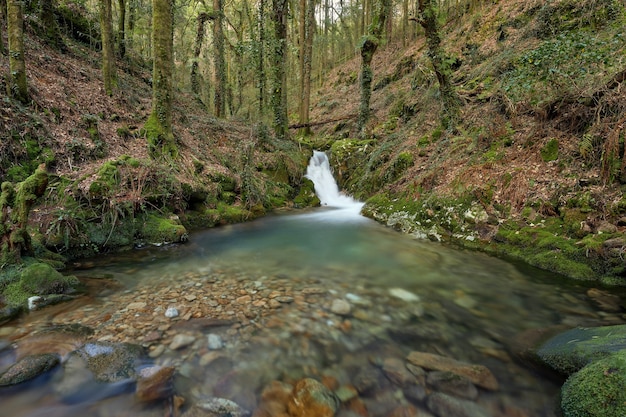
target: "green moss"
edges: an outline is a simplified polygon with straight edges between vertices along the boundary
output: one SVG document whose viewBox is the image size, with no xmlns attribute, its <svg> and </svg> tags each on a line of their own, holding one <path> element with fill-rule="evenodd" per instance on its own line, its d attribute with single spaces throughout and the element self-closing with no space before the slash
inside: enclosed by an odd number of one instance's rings
<svg viewBox="0 0 626 417">
<path fill-rule="evenodd" d="M 101 198 L 109 195 L 113 192 L 117 190 L 120 184 L 120 175 L 118 167 L 118 162 L 114 161 L 110 161 L 104 163 L 100 169 L 98 170 L 96 180 L 92 182 L 89 188 L 89 193 L 94 197 L 99 197 Z"/>
<path fill-rule="evenodd" d="M 79 284 L 77 278 L 70 276 L 65 276 L 60 273 L 45 263 L 34 263 L 25 268 L 21 273 L 20 284 L 25 293 L 37 295 L 56 294 L 64 293 L 73 288 Z"/>
<path fill-rule="evenodd" d="M 559 141 L 555 138 L 553 138 L 548 141 L 544 147 L 540 150 L 541 156 L 544 162 L 549 162 L 558 159 L 559 145 Z"/>
<path fill-rule="evenodd" d="M 159 158 L 163 156 L 174 158 L 178 157 L 178 149 L 174 138 L 172 134 L 167 132 L 159 120 L 159 117 L 153 112 L 148 119 L 140 133 L 147 138 L 149 153 L 154 158 Z"/>
<path fill-rule="evenodd" d="M 320 201 L 315 192 L 314 185 L 312 181 L 308 178 L 304 178 L 298 194 L 294 199 L 294 206 L 297 208 L 311 207 L 320 205 Z"/>
<path fill-rule="evenodd" d="M 153 214 L 146 214 L 140 217 L 138 235 L 144 241 L 153 244 L 174 243 L 183 242 L 188 239 L 188 233 L 177 217 L 173 215 L 166 218 Z"/>
<path fill-rule="evenodd" d="M 569 378 L 562 387 L 561 396 L 561 406 L 564 417 L 623 417 L 626 413 L 626 349 L 590 364 Z"/>
</svg>

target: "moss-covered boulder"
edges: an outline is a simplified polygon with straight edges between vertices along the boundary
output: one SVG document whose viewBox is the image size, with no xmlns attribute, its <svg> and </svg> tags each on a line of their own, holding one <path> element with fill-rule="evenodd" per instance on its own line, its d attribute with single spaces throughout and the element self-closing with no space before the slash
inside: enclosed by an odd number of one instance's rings
<svg viewBox="0 0 626 417">
<path fill-rule="evenodd" d="M 163 217 L 155 214 L 150 213 L 142 216 L 139 221 L 138 237 L 141 243 L 159 245 L 169 243 L 179 243 L 187 241 L 188 237 L 188 233 L 186 229 L 181 223 L 177 215 L 171 215 L 167 217 Z"/>
<path fill-rule="evenodd" d="M 320 201 L 315 192 L 314 184 L 309 178 L 304 178 L 298 194 L 294 199 L 294 206 L 297 208 L 312 207 L 320 205 Z"/>
<path fill-rule="evenodd" d="M 537 356 L 544 364 L 565 375 L 569 375 L 579 370 L 594 361 L 626 349 L 626 325 L 617 325 L 592 328 L 577 328 L 559 334 L 546 341 L 537 351 Z"/>
<path fill-rule="evenodd" d="M 626 350 L 622 350 L 603 359 L 593 362 L 568 378 L 561 391 L 561 406 L 564 417 L 622 417 L 626 415 Z"/>
<path fill-rule="evenodd" d="M 75 292 L 80 284 L 77 278 L 73 276 L 64 276 L 49 265 L 45 263 L 35 261 L 30 263 L 22 269 L 18 280 L 8 283 L 3 290 L 3 297 L 6 304 L 10 306 L 16 306 L 23 307 L 27 306 L 29 298 L 35 296 L 45 296 L 69 294 Z M 52 300 L 62 301 L 65 298 L 52 297 Z"/>
</svg>

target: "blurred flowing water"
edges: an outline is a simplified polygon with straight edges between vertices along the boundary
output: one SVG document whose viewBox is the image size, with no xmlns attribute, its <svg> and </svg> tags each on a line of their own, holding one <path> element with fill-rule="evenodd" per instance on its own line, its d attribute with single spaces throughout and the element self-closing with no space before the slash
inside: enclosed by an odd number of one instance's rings
<svg viewBox="0 0 626 417">
<path fill-rule="evenodd" d="M 157 360 L 177 365 L 180 375 L 176 388 L 183 396 L 215 396 L 227 377 L 230 390 L 258 399 L 263 386 L 273 379 L 292 380 L 306 376 L 331 374 L 342 383 L 350 383 L 359 369 L 369 367 L 374 357 L 403 356 L 417 349 L 488 367 L 501 384 L 497 392 L 481 391 L 479 401 L 495 416 L 557 417 L 559 381 L 515 359 L 517 345 L 524 342 L 526 332 L 557 326 L 598 325 L 620 321 L 622 317 L 598 311 L 586 295 L 587 288 L 549 273 L 473 251 L 458 250 L 437 243 L 414 240 L 357 214 L 351 202 L 338 208 L 326 207 L 308 211 L 275 215 L 250 222 L 193 233 L 188 244 L 138 250 L 97 259 L 91 269 L 75 272 L 81 278 L 106 275 L 119 282 L 123 287 L 96 298 L 99 304 L 114 303 L 124 294 L 155 291 L 169 286 L 183 289 L 227 283 L 233 288 L 279 289 L 316 286 L 318 290 L 304 307 L 289 304 L 274 313 L 285 320 L 281 326 L 260 325 L 243 341 L 236 332 L 222 333 L 228 347 L 222 354 L 228 360 L 223 367 L 202 360 L 202 354 L 179 351 L 166 352 Z M 0 390 L 3 414 L 15 416 L 53 415 L 76 416 L 164 415 L 162 410 L 138 408 L 130 399 L 85 400 L 86 406 L 66 405 L 54 395 L 49 382 L 44 382 L 35 390 Z M 380 384 L 381 396 L 366 400 L 371 416 L 387 416 L 388 408 L 408 401 L 386 382 Z M 63 307 L 56 306 L 24 318 L 17 326 L 33 325 L 33 321 L 62 321 Z M 353 307 L 348 317 L 338 317 L 328 311 L 333 299 L 346 299 Z M 393 295 L 399 292 L 412 295 L 403 300 Z M 103 314 L 97 304 L 92 315 Z M 349 319 L 350 331 L 340 327 Z M 378 406 L 376 401 L 392 404 Z"/>
</svg>

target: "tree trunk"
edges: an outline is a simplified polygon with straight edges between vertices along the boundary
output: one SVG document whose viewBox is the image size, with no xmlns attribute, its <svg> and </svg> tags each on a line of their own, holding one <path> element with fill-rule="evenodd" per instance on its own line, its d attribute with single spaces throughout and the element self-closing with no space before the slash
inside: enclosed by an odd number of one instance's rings
<svg viewBox="0 0 626 417">
<path fill-rule="evenodd" d="M 215 116 L 219 118 L 226 116 L 225 115 L 226 81 L 226 74 L 224 52 L 224 38 L 222 22 L 223 20 L 223 9 L 222 0 L 213 0 L 213 11 L 214 15 L 213 28 L 213 38 L 215 51 L 214 56 L 215 78 L 214 104 L 215 108 Z"/>
<path fill-rule="evenodd" d="M 443 108 L 442 123 L 447 128 L 453 126 L 458 116 L 460 101 L 452 84 L 450 79 L 451 73 L 451 69 L 441 45 L 437 15 L 437 10 L 434 4 L 435 0 L 419 0 L 419 13 L 418 20 L 424 29 L 428 47 L 428 54 L 438 81 L 440 93 L 442 100 Z"/>
<path fill-rule="evenodd" d="M 7 0 L 7 26 L 9 50 L 9 82 L 10 94 L 24 104 L 28 103 L 29 99 L 24 51 L 23 16 L 23 3 L 19 0 Z"/>
<path fill-rule="evenodd" d="M 199 74 L 198 73 L 200 56 L 205 34 L 205 24 L 209 17 L 208 13 L 200 13 L 197 18 L 197 28 L 193 56 L 193 61 L 192 61 L 190 77 L 191 89 L 196 99 L 202 103 Z"/>
<path fill-rule="evenodd" d="M 117 34 L 118 54 L 121 60 L 126 56 L 126 36 L 125 27 L 126 13 L 125 0 L 118 0 L 119 11 L 118 22 L 118 32 Z"/>
<path fill-rule="evenodd" d="M 380 43 L 382 35 L 384 31 L 390 0 L 376 0 L 375 8 L 372 18 L 372 22 L 369 27 L 369 33 L 362 40 L 360 49 L 361 59 L 361 72 L 360 76 L 361 92 L 361 97 L 357 122 L 357 129 L 359 137 L 365 137 L 368 135 L 367 128 L 367 123 L 370 116 L 370 111 L 371 85 L 373 76 L 373 72 L 371 68 L 371 62 L 376 51 Z"/>
<path fill-rule="evenodd" d="M 33 254 L 30 236 L 27 230 L 29 213 L 36 200 L 44 194 L 48 183 L 48 177 L 43 164 L 30 176 L 22 182 L 15 185 L 9 182 L 4 182 L 1 187 L 0 202 L 0 251 L 0 266 L 19 263 L 23 254 Z"/>
<path fill-rule="evenodd" d="M 103 81 L 106 94 L 110 96 L 113 94 L 113 90 L 116 86 L 116 81 L 115 60 L 113 40 L 112 21 L 112 11 L 111 0 L 101 0 L 100 19 L 102 46 L 102 63 Z"/>
<path fill-rule="evenodd" d="M 0 24 L 3 25 L 6 20 L 6 15 L 7 9 L 6 0 L 0 0 Z M 5 55 L 6 55 L 6 51 L 2 36 L 0 36 L 0 54 Z"/>
<path fill-rule="evenodd" d="M 55 8 L 53 4 L 53 0 L 40 0 L 40 17 L 44 30 L 44 36 L 50 45 L 63 51 L 66 48 L 61 37 L 55 17 Z"/>
<path fill-rule="evenodd" d="M 315 33 L 315 0 L 309 0 L 305 7 L 301 12 L 305 14 L 304 25 L 305 25 L 301 64 L 301 83 L 302 89 L 301 98 L 300 121 L 304 126 L 301 130 L 302 135 L 310 135 L 310 127 L 309 123 L 310 107 L 311 79 L 313 52 L 313 41 Z"/>
<path fill-rule="evenodd" d="M 144 127 L 151 157 L 176 157 L 179 153 L 174 139 L 172 127 L 172 83 L 173 61 L 173 0 L 152 0 L 153 12 L 152 20 L 153 70 L 153 85 L 152 112 Z"/>
<path fill-rule="evenodd" d="M 272 78 L 272 90 L 270 98 L 273 115 L 273 125 L 275 134 L 278 140 L 286 139 L 288 134 L 286 74 L 287 49 L 286 51 L 287 33 L 287 16 L 288 4 L 287 0 L 273 0 L 272 4 L 274 29 L 273 49 Z"/>
<path fill-rule="evenodd" d="M 264 21 L 265 0 L 259 0 L 258 21 L 259 30 L 258 55 L 257 69 L 258 83 L 258 92 L 259 114 L 260 119 L 262 119 L 265 113 L 265 86 L 266 82 L 265 65 L 265 45 L 266 39 Z"/>
</svg>

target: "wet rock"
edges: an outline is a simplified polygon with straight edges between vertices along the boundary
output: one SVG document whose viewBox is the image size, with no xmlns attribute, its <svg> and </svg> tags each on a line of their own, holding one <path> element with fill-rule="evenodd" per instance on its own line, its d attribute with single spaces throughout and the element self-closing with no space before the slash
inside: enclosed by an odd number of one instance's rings
<svg viewBox="0 0 626 417">
<path fill-rule="evenodd" d="M 414 346 L 416 347 L 420 345 L 425 341 L 440 341 L 444 342 L 448 340 L 448 336 L 442 332 L 442 329 L 438 326 L 426 323 L 418 325 L 410 325 L 397 328 L 389 328 L 387 331 L 389 335 L 395 342 L 410 346 Z"/>
<path fill-rule="evenodd" d="M 234 402 L 230 400 L 222 398 L 213 398 L 208 400 L 197 403 L 196 407 L 208 412 L 208 416 L 215 417 L 245 417 L 250 415 L 249 411 L 244 409 Z"/>
<path fill-rule="evenodd" d="M 428 397 L 427 402 L 428 409 L 436 415 L 442 417 L 492 417 L 490 413 L 483 407 L 473 402 L 455 398 L 446 394 L 440 393 L 434 393 Z"/>
<path fill-rule="evenodd" d="M 450 372 L 434 371 L 429 373 L 426 382 L 433 390 L 461 398 L 471 400 L 476 400 L 478 396 L 478 390 L 468 379 Z"/>
<path fill-rule="evenodd" d="M 579 370 L 593 361 L 607 356 L 612 353 L 626 349 L 626 325 L 617 325 L 592 328 L 577 328 L 558 334 L 547 341 L 537 350 L 537 354 L 541 361 L 562 374 L 569 375 Z"/>
<path fill-rule="evenodd" d="M 293 386 L 278 381 L 274 381 L 264 389 L 261 395 L 261 401 L 259 405 L 256 409 L 252 417 L 288 417 L 287 405 L 291 397 Z"/>
<path fill-rule="evenodd" d="M 49 371 L 59 364 L 60 360 L 58 355 L 45 353 L 47 354 L 37 354 L 24 357 L 9 368 L 0 376 L 0 386 L 7 386 L 16 385 L 33 379 Z"/>
<path fill-rule="evenodd" d="M 389 294 L 396 298 L 398 298 L 406 302 L 412 303 L 413 302 L 419 302 L 420 300 L 419 296 L 416 295 L 404 289 L 400 288 L 393 288 L 389 289 Z"/>
<path fill-rule="evenodd" d="M 353 384 L 359 393 L 363 395 L 367 395 L 374 392 L 378 390 L 380 386 L 380 381 L 383 376 L 380 371 L 372 368 L 367 368 L 362 370 L 355 376 L 353 380 Z"/>
<path fill-rule="evenodd" d="M 418 409 L 413 406 L 409 405 L 404 405 L 396 408 L 386 415 L 386 417 L 434 417 L 429 413 Z"/>
<path fill-rule="evenodd" d="M 409 354 L 407 359 L 411 364 L 431 370 L 444 371 L 448 371 L 468 379 L 473 383 L 483 388 L 490 390 L 497 390 L 499 386 L 495 377 L 488 368 L 482 365 L 471 364 L 455 360 L 450 358 L 428 353 L 414 351 Z"/>
<path fill-rule="evenodd" d="M 211 333 L 207 337 L 208 343 L 207 347 L 211 350 L 218 350 L 223 348 L 224 347 L 224 343 L 222 338 L 220 335 Z"/>
<path fill-rule="evenodd" d="M 404 387 L 402 392 L 405 398 L 409 401 L 414 404 L 419 405 L 423 404 L 427 396 L 427 393 L 425 387 L 421 385 L 414 385 L 412 386 Z"/>
<path fill-rule="evenodd" d="M 0 325 L 2 325 L 16 318 L 22 312 L 22 308 L 21 307 L 11 306 L 7 306 L 7 307 L 0 309 Z"/>
<path fill-rule="evenodd" d="M 145 353 L 142 347 L 134 344 L 126 343 L 91 342 L 86 344 L 80 349 L 75 352 L 86 364 L 86 368 L 90 370 L 98 381 L 105 382 L 117 382 L 129 378 L 134 378 L 137 376 L 136 367 L 142 360 Z"/>
<path fill-rule="evenodd" d="M 601 290 L 594 288 L 592 288 L 587 291 L 587 296 L 602 310 L 609 312 L 619 312 L 622 310 L 621 305 L 621 300 L 619 296 L 610 293 L 606 291 Z"/>
<path fill-rule="evenodd" d="M 135 397 L 141 402 L 151 402 L 170 397 L 173 393 L 172 379 L 175 369 L 174 367 L 168 367 L 153 366 L 143 369 L 139 373 L 135 393 Z"/>
<path fill-rule="evenodd" d="M 306 378 L 297 382 L 293 389 L 292 396 L 287 404 L 287 408 L 291 417 L 333 417 L 338 409 L 340 404 L 335 394 L 318 381 L 311 378 Z"/>
<path fill-rule="evenodd" d="M 412 384 L 416 383 L 416 378 L 407 368 L 404 361 L 400 359 L 396 358 L 386 358 L 383 362 L 382 370 L 386 377 L 393 383 L 398 386 L 403 387 Z"/>
<path fill-rule="evenodd" d="M 183 334 L 177 334 L 173 339 L 169 347 L 172 350 L 176 350 L 181 349 L 190 345 L 196 341 L 196 337 L 191 335 Z"/>
<path fill-rule="evenodd" d="M 174 307 L 168 307 L 166 311 L 165 312 L 165 317 L 170 318 L 174 318 L 179 316 L 179 311 Z"/>
<path fill-rule="evenodd" d="M 340 299 L 335 299 L 332 303 L 330 309 L 332 313 L 339 315 L 345 316 L 350 314 L 351 310 L 351 305 L 346 300 Z"/>
</svg>

